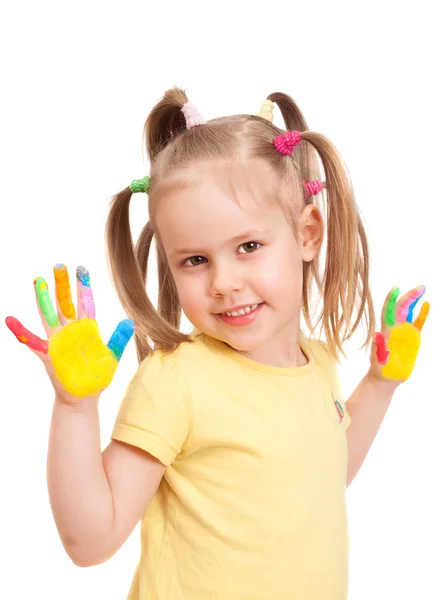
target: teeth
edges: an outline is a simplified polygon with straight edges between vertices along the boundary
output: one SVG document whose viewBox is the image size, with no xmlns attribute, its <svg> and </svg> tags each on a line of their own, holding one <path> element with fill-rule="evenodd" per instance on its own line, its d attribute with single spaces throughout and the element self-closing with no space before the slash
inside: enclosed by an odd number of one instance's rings
<svg viewBox="0 0 440 600">
<path fill-rule="evenodd" d="M 256 304 L 243 308 L 238 311 L 221 313 L 221 314 L 229 316 L 238 316 L 247 314 L 254 310 L 260 304 Z"/>
</svg>

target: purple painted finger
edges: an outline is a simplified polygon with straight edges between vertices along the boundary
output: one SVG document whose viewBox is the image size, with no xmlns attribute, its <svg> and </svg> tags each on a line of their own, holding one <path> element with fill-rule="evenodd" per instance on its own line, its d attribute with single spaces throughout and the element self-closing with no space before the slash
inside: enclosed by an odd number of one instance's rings
<svg viewBox="0 0 440 600">
<path fill-rule="evenodd" d="M 423 285 L 416 287 L 413 291 L 402 303 L 398 312 L 397 317 L 397 322 L 401 323 L 407 320 L 408 313 L 411 306 L 415 304 L 420 297 L 425 293 L 425 288 Z"/>
<path fill-rule="evenodd" d="M 95 308 L 92 290 L 90 280 L 90 275 L 88 270 L 84 266 L 79 266 L 76 271 L 76 275 L 78 284 L 78 318 L 87 317 L 91 319 L 95 319 Z"/>
</svg>

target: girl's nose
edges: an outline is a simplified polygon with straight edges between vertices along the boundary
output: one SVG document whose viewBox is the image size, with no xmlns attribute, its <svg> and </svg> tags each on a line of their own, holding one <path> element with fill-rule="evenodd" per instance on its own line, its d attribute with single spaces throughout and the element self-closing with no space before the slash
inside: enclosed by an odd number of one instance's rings
<svg viewBox="0 0 440 600">
<path fill-rule="evenodd" d="M 237 270 L 230 266 L 223 266 L 222 268 L 218 268 L 213 271 L 213 276 L 211 281 L 210 292 L 212 296 L 223 296 L 231 294 L 233 292 L 237 292 L 241 290 L 243 286 L 242 278 Z"/>
</svg>

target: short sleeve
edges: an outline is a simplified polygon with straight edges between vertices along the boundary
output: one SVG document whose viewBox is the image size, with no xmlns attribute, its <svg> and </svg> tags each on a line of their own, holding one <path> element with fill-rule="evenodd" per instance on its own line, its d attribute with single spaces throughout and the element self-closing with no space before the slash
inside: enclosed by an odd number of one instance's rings
<svg viewBox="0 0 440 600">
<path fill-rule="evenodd" d="M 141 448 L 156 457 L 166 466 L 170 465 L 176 458 L 185 453 L 189 441 L 191 428 L 191 412 L 189 395 L 174 355 L 165 355 L 158 351 L 148 357 L 142 362 L 127 388 L 120 406 L 110 438 Z"/>
</svg>

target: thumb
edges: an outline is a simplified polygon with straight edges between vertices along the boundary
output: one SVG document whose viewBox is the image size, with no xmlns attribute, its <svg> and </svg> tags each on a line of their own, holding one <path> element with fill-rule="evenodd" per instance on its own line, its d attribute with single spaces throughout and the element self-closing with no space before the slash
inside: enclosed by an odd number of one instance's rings
<svg viewBox="0 0 440 600">
<path fill-rule="evenodd" d="M 382 333 L 376 332 L 374 336 L 374 342 L 373 342 L 376 353 L 377 360 L 381 364 L 386 364 L 387 360 L 388 360 L 389 352 L 386 347 L 386 342 L 384 337 Z"/>
<path fill-rule="evenodd" d="M 117 360 L 119 361 L 124 351 L 134 332 L 135 325 L 133 321 L 129 319 L 125 319 L 118 324 L 107 345 Z"/>
</svg>

